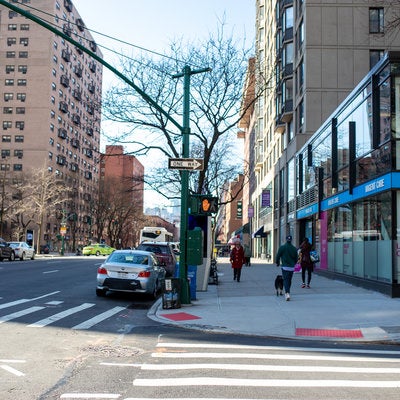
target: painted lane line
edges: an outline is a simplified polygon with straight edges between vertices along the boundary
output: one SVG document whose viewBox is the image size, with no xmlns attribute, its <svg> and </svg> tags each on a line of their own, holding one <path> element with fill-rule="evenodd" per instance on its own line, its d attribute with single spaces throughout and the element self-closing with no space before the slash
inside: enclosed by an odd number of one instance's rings
<svg viewBox="0 0 400 400">
<path fill-rule="evenodd" d="M 295 380 L 273 379 L 269 380 L 265 379 L 249 379 L 227 378 L 199 377 L 181 378 L 149 379 L 134 379 L 133 386 L 151 387 L 206 386 L 227 386 L 231 387 L 235 386 L 246 387 L 334 387 L 377 388 L 400 388 L 400 381 L 364 381 L 342 380 Z"/>
<path fill-rule="evenodd" d="M 3 363 L 26 363 L 26 360 L 22 360 L 6 359 L 0 359 L 0 362 Z"/>
<path fill-rule="evenodd" d="M 341 356 L 320 356 L 298 355 L 269 354 L 249 353 L 213 353 L 207 352 L 205 353 L 152 353 L 151 356 L 155 358 L 212 358 L 216 359 L 221 358 L 230 358 L 243 359 L 247 358 L 256 359 L 270 359 L 277 360 L 275 359 L 288 360 L 306 360 L 329 361 L 364 362 L 376 362 L 395 363 L 399 363 L 400 359 L 390 358 L 366 357 L 357 357 L 351 356 L 347 357 Z"/>
<path fill-rule="evenodd" d="M 224 370 L 247 371 L 268 371 L 291 372 L 323 372 L 346 373 L 377 374 L 400 374 L 400 368 L 368 368 L 364 367 L 360 368 L 354 367 L 336 367 L 314 366 L 297 366 L 275 365 L 261 365 L 239 364 L 213 364 L 209 363 L 193 364 L 133 364 L 111 363 L 101 363 L 101 365 L 112 366 L 134 367 L 138 367 L 142 370 L 156 371 L 183 370 L 197 370 L 201 369 L 212 370 Z"/>
<path fill-rule="evenodd" d="M 121 395 L 119 394 L 96 393 L 65 393 L 60 396 L 60 399 L 117 399 L 121 397 Z"/>
<path fill-rule="evenodd" d="M 60 291 L 57 291 L 47 294 L 34 298 L 30 299 L 22 299 L 7 303 L 2 304 L 0 305 L 0 309 L 8 308 L 17 305 L 33 301 L 37 300 L 54 295 L 60 293 Z"/>
<path fill-rule="evenodd" d="M 47 302 L 44 304 L 49 305 L 59 305 L 63 303 L 65 301 L 49 301 L 51 302 Z"/>
<path fill-rule="evenodd" d="M 37 307 L 31 307 L 27 309 L 17 312 L 0 317 L 0 324 L 17 318 L 21 317 L 40 310 L 44 309 L 46 307 L 35 306 Z"/>
<path fill-rule="evenodd" d="M 47 318 L 41 320 L 29 325 L 26 326 L 30 327 L 43 327 L 60 320 L 68 316 L 94 306 L 96 304 L 89 303 L 85 303 L 81 305 L 64 311 L 53 315 Z"/>
<path fill-rule="evenodd" d="M 116 314 L 121 311 L 126 309 L 126 307 L 115 307 L 111 309 L 96 316 L 73 327 L 71 328 L 74 329 L 79 329 L 81 330 L 88 329 L 102 321 Z"/>
<path fill-rule="evenodd" d="M 322 348 L 293 347 L 271 346 L 242 345 L 211 344 L 195 343 L 171 343 L 167 342 L 165 343 L 159 342 L 156 347 L 161 348 L 202 348 L 225 349 L 246 349 L 264 351 L 293 351 L 316 352 L 341 353 L 375 354 L 396 355 L 400 356 L 400 351 L 373 350 L 361 349 L 344 349 Z"/>
<path fill-rule="evenodd" d="M 19 371 L 14 368 L 7 365 L 0 365 L 0 369 L 1 368 L 17 376 L 24 376 L 25 374 L 23 372 Z"/>
<path fill-rule="evenodd" d="M 52 270 L 48 271 L 44 271 L 43 274 L 49 274 L 59 272 L 59 270 Z"/>
</svg>

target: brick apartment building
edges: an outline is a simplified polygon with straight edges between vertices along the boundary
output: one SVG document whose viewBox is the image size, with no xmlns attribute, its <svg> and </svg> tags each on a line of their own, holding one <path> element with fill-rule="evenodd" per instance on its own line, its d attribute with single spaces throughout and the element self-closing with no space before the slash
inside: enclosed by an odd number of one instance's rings
<svg viewBox="0 0 400 400">
<path fill-rule="evenodd" d="M 72 193 L 62 206 L 62 212 L 67 226 L 66 249 L 71 248 L 85 241 L 90 234 L 91 226 L 91 205 L 97 200 L 99 179 L 99 163 L 102 73 L 102 66 L 70 43 L 34 22 L 5 7 L 0 5 L 0 111 L 2 115 L 1 150 L 0 172 L 3 186 L 12 180 L 18 180 L 34 169 L 47 168 L 49 176 L 54 174 L 68 187 L 72 189 Z M 65 34 L 102 57 L 101 53 L 71 0 L 25 0 L 18 3 L 19 7 L 49 21 Z M 47 215 L 42 236 L 36 243 L 47 244 L 52 248 L 59 248 L 61 219 L 55 215 Z M 3 234 L 7 240 L 12 236 L 12 225 L 3 220 Z M 28 227 L 34 236 L 38 234 L 37 227 L 33 225 Z"/>
</svg>

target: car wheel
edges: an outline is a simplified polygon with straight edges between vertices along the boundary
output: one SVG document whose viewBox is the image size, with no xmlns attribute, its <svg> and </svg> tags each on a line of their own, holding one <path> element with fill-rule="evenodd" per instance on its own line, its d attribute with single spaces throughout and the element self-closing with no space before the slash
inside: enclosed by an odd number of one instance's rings
<svg viewBox="0 0 400 400">
<path fill-rule="evenodd" d="M 96 251 L 95 255 L 98 256 L 100 255 L 100 252 L 98 251 Z"/>
<path fill-rule="evenodd" d="M 15 253 L 13 252 L 11 252 L 9 259 L 11 261 L 15 261 Z"/>
<path fill-rule="evenodd" d="M 32 260 L 36 259 L 35 258 L 35 254 L 33 252 L 31 259 Z"/>
<path fill-rule="evenodd" d="M 24 252 L 21 254 L 20 261 L 24 261 L 25 259 L 25 252 Z"/>
<path fill-rule="evenodd" d="M 99 297 L 105 297 L 106 295 L 106 290 L 104 289 L 96 289 L 96 295 Z"/>
</svg>

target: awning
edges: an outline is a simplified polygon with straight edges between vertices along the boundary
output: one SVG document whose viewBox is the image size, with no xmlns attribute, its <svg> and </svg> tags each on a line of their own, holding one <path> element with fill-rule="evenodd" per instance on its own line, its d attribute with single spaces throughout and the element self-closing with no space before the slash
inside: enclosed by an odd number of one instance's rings
<svg viewBox="0 0 400 400">
<path fill-rule="evenodd" d="M 264 226 L 262 225 L 258 230 L 254 232 L 252 236 L 253 238 L 257 238 L 266 237 L 266 233 L 264 231 Z"/>
</svg>

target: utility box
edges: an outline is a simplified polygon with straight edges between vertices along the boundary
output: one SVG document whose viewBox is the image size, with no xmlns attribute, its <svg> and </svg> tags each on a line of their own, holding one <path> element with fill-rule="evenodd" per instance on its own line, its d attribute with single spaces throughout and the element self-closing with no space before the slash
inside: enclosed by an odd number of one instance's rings
<svg viewBox="0 0 400 400">
<path fill-rule="evenodd" d="M 197 227 L 192 230 L 188 230 L 187 245 L 187 265 L 199 265 L 203 264 L 203 231 Z"/>
<path fill-rule="evenodd" d="M 181 288 L 180 287 L 180 278 L 167 278 L 163 280 L 162 289 L 162 305 L 163 309 L 172 309 L 181 308 L 180 295 Z"/>
</svg>

